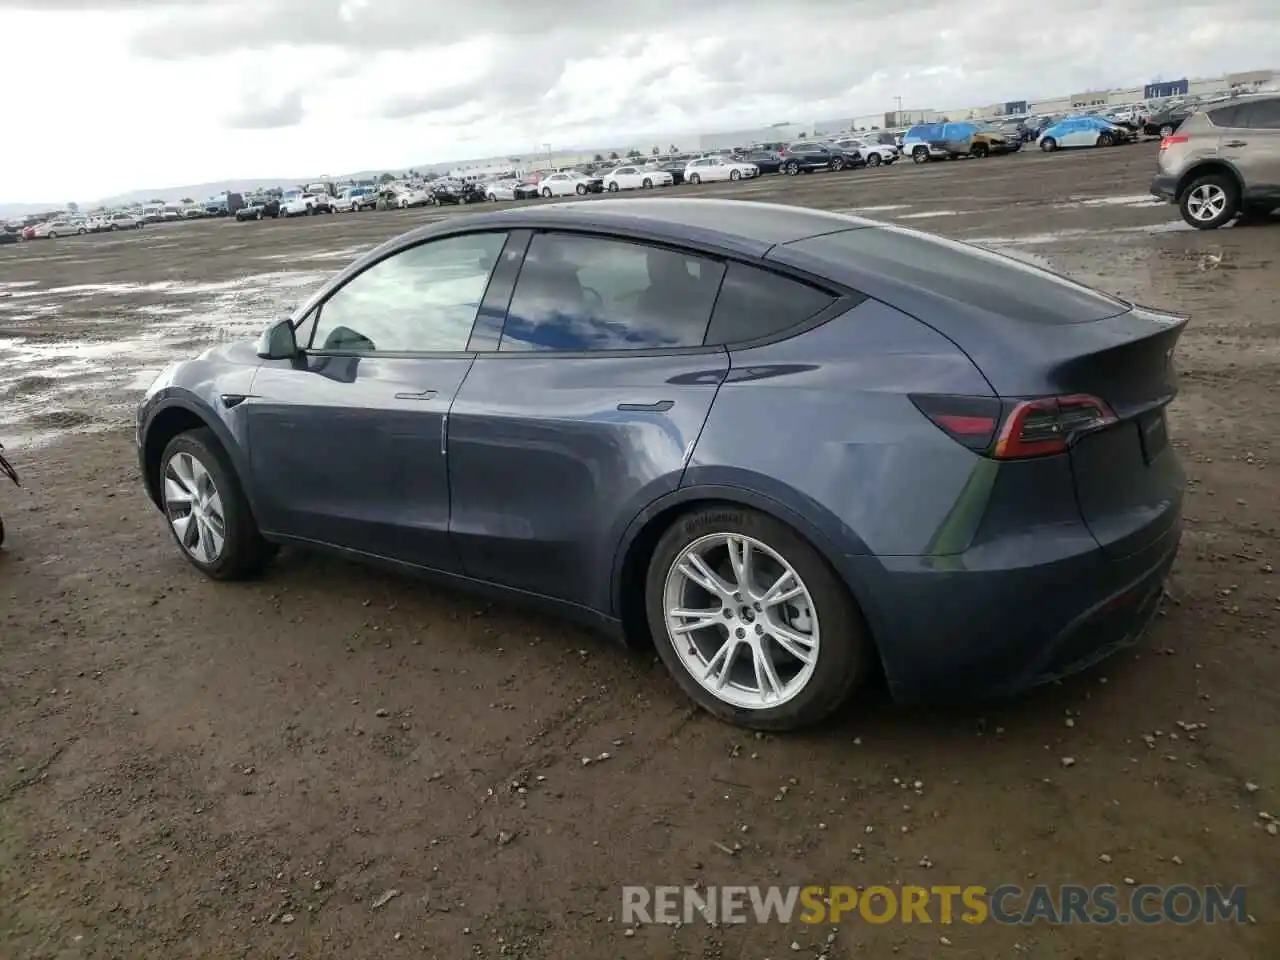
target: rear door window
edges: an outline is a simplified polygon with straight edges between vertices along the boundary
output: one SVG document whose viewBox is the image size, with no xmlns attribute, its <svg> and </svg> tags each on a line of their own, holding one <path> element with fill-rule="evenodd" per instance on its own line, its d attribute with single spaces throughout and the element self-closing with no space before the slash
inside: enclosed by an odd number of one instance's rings
<svg viewBox="0 0 1280 960">
<path fill-rule="evenodd" d="M 1118 315 L 1129 310 L 1129 304 L 1054 273 L 975 246 L 894 227 L 877 227 L 843 231 L 786 244 L 788 248 L 840 265 L 849 263 L 886 279 L 924 290 L 964 306 L 1033 323 L 1058 325 L 1094 321 Z"/>
<path fill-rule="evenodd" d="M 829 307 L 838 298 L 816 287 L 760 269 L 737 263 L 729 263 L 706 335 L 706 343 L 716 345 L 748 342 L 774 336 L 800 324 Z"/>
<path fill-rule="evenodd" d="M 1240 105 L 1233 126 L 1250 129 L 1280 129 L 1280 99 L 1270 99 L 1257 101 Z"/>
<path fill-rule="evenodd" d="M 699 347 L 703 343 L 724 271 L 723 264 L 681 251 L 589 235 L 545 233 L 532 238 L 511 302 L 498 351 L 543 351 L 588 352 Z"/>
</svg>

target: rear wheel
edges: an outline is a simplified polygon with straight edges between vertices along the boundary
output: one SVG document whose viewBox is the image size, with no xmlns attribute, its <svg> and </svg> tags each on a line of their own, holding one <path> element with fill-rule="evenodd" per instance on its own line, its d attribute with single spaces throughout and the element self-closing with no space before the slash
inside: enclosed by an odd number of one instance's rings
<svg viewBox="0 0 1280 960">
<path fill-rule="evenodd" d="M 1199 229 L 1215 229 L 1226 224 L 1240 211 L 1240 195 L 1236 183 L 1227 175 L 1214 173 L 1196 179 L 1186 187 L 1179 200 L 1180 212 L 1187 223 Z"/>
<path fill-rule="evenodd" d="M 619 187 L 617 182 L 610 182 L 608 186 L 608 192 L 619 192 Z"/>
<path fill-rule="evenodd" d="M 552 192 L 550 188 L 543 188 L 542 193 L 542 197 L 549 199 L 552 197 Z"/>
<path fill-rule="evenodd" d="M 700 184 L 701 180 L 699 173 L 693 173 L 689 179 L 689 182 L 694 185 Z"/>
<path fill-rule="evenodd" d="M 800 172 L 800 168 L 799 163 L 793 160 L 786 163 L 783 168 L 785 173 L 792 176 L 798 175 Z"/>
<path fill-rule="evenodd" d="M 244 579 L 259 573 L 277 550 L 262 538 L 230 461 L 211 429 L 202 428 L 180 434 L 171 440 L 163 453 L 160 466 L 160 491 L 163 508 L 175 540 L 189 561 L 205 575 L 218 580 Z"/>
<path fill-rule="evenodd" d="M 752 510 L 718 506 L 701 508 L 679 519 L 659 540 L 646 577 L 646 609 L 659 654 L 683 690 L 706 711 L 735 724 L 759 730 L 789 730 L 817 723 L 838 707 L 860 683 L 871 661 L 871 648 L 862 619 L 845 586 L 814 547 L 784 523 Z"/>
<path fill-rule="evenodd" d="M 1163 124 L 1159 130 L 1159 135 L 1163 138 L 1172 136 L 1175 130 L 1174 126 L 1171 124 Z"/>
</svg>

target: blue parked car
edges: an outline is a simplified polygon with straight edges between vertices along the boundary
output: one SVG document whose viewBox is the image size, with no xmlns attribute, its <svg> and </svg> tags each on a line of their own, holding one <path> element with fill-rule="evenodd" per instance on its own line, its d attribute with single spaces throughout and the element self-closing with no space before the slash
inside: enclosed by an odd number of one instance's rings
<svg viewBox="0 0 1280 960">
<path fill-rule="evenodd" d="M 684 692 L 713 714 L 751 728 L 782 731 L 821 720 L 877 669 L 901 700 L 1010 693 L 1075 672 L 1137 639 L 1156 611 L 1180 540 L 1183 473 L 1167 435 L 1164 410 L 1176 392 L 1172 354 L 1187 319 L 1139 307 L 1014 259 L 920 232 L 815 210 L 731 200 L 646 199 L 532 206 L 444 219 L 389 241 L 337 274 L 293 314 L 268 326 L 258 343 L 225 344 L 167 368 L 143 396 L 136 423 L 143 483 L 186 559 L 211 579 L 230 580 L 260 573 L 281 544 L 317 548 L 549 608 L 656 650 Z"/>
<path fill-rule="evenodd" d="M 1048 152 L 1063 148 L 1107 146 L 1133 141 L 1133 132 L 1127 128 L 1095 116 L 1082 116 L 1064 119 L 1042 130 L 1038 138 L 1038 144 L 1043 151 Z"/>
</svg>

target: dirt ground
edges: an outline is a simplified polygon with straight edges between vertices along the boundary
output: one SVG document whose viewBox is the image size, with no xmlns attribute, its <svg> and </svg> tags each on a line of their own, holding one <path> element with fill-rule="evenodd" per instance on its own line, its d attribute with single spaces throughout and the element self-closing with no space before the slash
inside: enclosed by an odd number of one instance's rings
<svg viewBox="0 0 1280 960">
<path fill-rule="evenodd" d="M 1075 154 L 1023 156 L 683 190 L 855 211 L 990 244 L 1129 297 L 1193 315 L 1179 352 L 1183 388 L 1170 425 L 1190 475 L 1186 536 L 1164 611 L 1139 647 L 1074 680 L 1012 702 L 943 710 L 898 709 L 877 689 L 822 730 L 801 736 L 754 737 L 692 711 L 651 653 L 630 653 L 569 626 L 328 559 L 286 551 L 260 583 L 219 586 L 186 565 L 139 488 L 129 420 L 140 391 L 159 365 L 219 339 L 254 332 L 357 251 L 440 213 L 412 211 L 262 223 L 206 222 L 0 248 L 0 432 L 27 485 L 0 491 L 9 540 L 0 556 L 0 957 L 672 958 L 1230 958 L 1280 956 L 1280 837 L 1267 831 L 1267 810 L 1280 818 L 1280 484 L 1274 464 L 1280 371 L 1280 229 L 1273 223 L 1198 234 L 1144 195 L 1156 159 L 1151 145 Z M 870 924 L 622 927 L 620 885 L 721 884 L 1199 884 L 1247 885 L 1250 923 L 1183 927 Z"/>
</svg>

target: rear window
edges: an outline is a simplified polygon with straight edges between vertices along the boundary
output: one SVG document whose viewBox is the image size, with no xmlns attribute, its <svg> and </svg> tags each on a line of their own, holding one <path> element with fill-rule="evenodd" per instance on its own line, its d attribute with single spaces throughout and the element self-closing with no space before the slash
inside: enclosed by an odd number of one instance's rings
<svg viewBox="0 0 1280 960">
<path fill-rule="evenodd" d="M 1118 315 L 1128 310 L 1130 305 L 1057 274 L 982 248 L 899 228 L 879 227 L 844 231 L 790 243 L 790 249 L 839 264 L 851 264 L 892 281 L 921 288 L 962 305 L 1029 322 L 1055 325 L 1088 322 Z"/>
<path fill-rule="evenodd" d="M 806 284 L 753 267 L 731 262 L 728 266 L 718 294 L 705 340 L 707 344 L 743 343 L 775 335 L 798 325 L 829 307 L 836 299 L 833 295 Z"/>
</svg>

